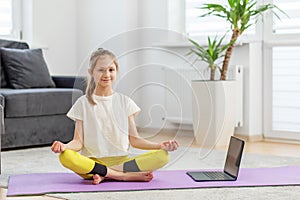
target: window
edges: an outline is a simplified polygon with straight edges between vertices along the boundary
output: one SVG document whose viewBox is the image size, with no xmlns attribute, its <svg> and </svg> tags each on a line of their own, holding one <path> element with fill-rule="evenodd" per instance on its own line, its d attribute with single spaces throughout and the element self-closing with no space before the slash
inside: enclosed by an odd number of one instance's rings
<svg viewBox="0 0 300 200">
<path fill-rule="evenodd" d="M 283 34 L 300 33 L 300 11 L 299 13 L 300 7 L 300 1 L 298 0 L 274 0 L 273 2 L 288 15 L 288 17 L 282 13 L 278 12 L 279 17 L 280 15 L 280 20 L 274 16 L 274 20 L 273 33 L 279 34 Z"/>
<path fill-rule="evenodd" d="M 20 39 L 21 15 L 21 1 L 19 0 L 1 0 L 0 3 L 0 37 L 5 38 L 11 38 Z"/>
<path fill-rule="evenodd" d="M 300 132 L 300 80 L 299 82 L 300 74 L 300 60 L 299 56 L 300 52 L 300 47 L 287 47 L 284 46 L 280 47 L 273 47 L 273 78 L 272 82 L 273 88 L 273 106 L 272 104 L 273 116 L 272 129 L 280 131 L 295 131 Z"/>
<path fill-rule="evenodd" d="M 186 0 L 185 11 L 186 18 L 185 20 L 186 32 L 190 37 L 205 36 L 211 35 L 212 36 L 219 35 L 223 35 L 229 30 L 230 26 L 230 24 L 223 19 L 219 17 L 214 16 L 198 17 L 206 13 L 200 8 L 203 4 L 208 3 L 212 3 L 224 5 L 228 4 L 227 1 L 221 0 L 210 1 L 208 0 Z M 251 34 L 255 33 L 255 27 L 251 27 L 245 31 L 244 35 Z"/>
<path fill-rule="evenodd" d="M 288 17 L 279 12 L 276 13 L 280 16 L 280 20 L 273 15 L 265 21 L 264 27 L 265 31 L 264 44 L 265 54 L 264 58 L 265 68 L 264 79 L 265 77 L 264 96 L 265 100 L 264 105 L 264 117 L 265 121 L 264 128 L 265 137 L 270 138 L 275 138 L 293 140 L 300 140 L 300 124 L 299 126 L 300 106 L 299 102 L 300 98 L 300 90 L 298 89 L 300 86 L 300 61 L 299 57 L 300 51 L 300 2 L 297 0 L 273 0 L 272 2 L 286 13 Z"/>
<path fill-rule="evenodd" d="M 0 3 L 0 35 L 10 35 L 12 32 L 13 25 L 12 16 L 12 0 L 1 0 Z"/>
<path fill-rule="evenodd" d="M 208 2 L 204 0 L 186 0 L 186 31 L 189 36 L 209 35 L 216 35 L 216 33 L 225 34 L 226 30 L 228 30 L 228 25 L 224 20 L 214 16 L 209 16 L 200 18 L 201 15 L 204 14 L 203 10 L 199 9 L 204 3 Z M 225 2 L 221 0 L 215 0 L 214 4 L 215 2 L 221 4 Z M 215 25 L 218 24 L 217 26 Z"/>
</svg>

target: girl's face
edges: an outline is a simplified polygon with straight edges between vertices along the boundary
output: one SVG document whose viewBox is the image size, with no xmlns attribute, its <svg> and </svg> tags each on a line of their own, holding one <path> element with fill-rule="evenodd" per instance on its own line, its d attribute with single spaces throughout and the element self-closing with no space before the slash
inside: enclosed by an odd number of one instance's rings
<svg viewBox="0 0 300 200">
<path fill-rule="evenodd" d="M 96 65 L 92 71 L 89 71 L 89 72 L 94 79 L 96 86 L 96 88 L 105 88 L 109 87 L 112 88 L 112 84 L 116 79 L 116 77 L 117 69 L 115 64 L 110 56 L 102 56 L 97 60 Z"/>
</svg>

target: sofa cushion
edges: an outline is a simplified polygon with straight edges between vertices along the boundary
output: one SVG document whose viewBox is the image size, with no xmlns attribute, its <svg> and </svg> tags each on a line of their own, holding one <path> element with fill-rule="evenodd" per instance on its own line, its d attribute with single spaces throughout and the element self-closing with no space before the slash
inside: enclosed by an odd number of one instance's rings
<svg viewBox="0 0 300 200">
<path fill-rule="evenodd" d="M 25 117 L 23 118 L 4 118 L 5 128 L 5 134 L 2 134 L 1 147 L 3 149 L 7 149 L 25 147 L 30 147 L 38 145 L 47 145 L 51 144 L 55 140 L 59 140 L 63 142 L 68 142 L 73 139 L 74 127 L 74 121 L 69 119 L 65 114 L 60 115 L 40 116 Z"/>
<path fill-rule="evenodd" d="M 40 49 L 20 49 L 0 48 L 2 62 L 6 76 L 7 81 L 11 87 L 17 89 L 34 88 L 55 87 L 54 83 L 50 76 L 46 63 L 43 57 L 42 50 Z"/>
<path fill-rule="evenodd" d="M 38 116 L 51 115 L 62 114 L 66 114 L 71 107 L 74 101 L 78 98 L 83 95 L 82 91 L 78 89 L 54 88 L 40 88 L 36 89 L 0 89 L 0 93 L 5 99 L 4 108 L 5 118 L 19 117 Z"/>
<path fill-rule="evenodd" d="M 29 47 L 27 43 L 23 42 L 13 41 L 0 39 L 0 47 L 10 48 L 17 49 L 29 49 Z M 4 88 L 8 87 L 8 82 L 7 84 L 6 78 L 3 67 L 2 68 L 1 53 L 0 51 L 0 72 L 1 76 L 0 88 Z"/>
</svg>

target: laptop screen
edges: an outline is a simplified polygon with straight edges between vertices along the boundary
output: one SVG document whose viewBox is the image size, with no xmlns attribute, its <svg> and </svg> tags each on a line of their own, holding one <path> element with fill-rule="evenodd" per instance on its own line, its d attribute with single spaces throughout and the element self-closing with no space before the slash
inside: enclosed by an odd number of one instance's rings
<svg viewBox="0 0 300 200">
<path fill-rule="evenodd" d="M 238 176 L 239 168 L 241 160 L 244 145 L 244 141 L 234 137 L 231 137 L 231 138 L 228 150 L 225 164 L 224 171 L 234 177 L 236 177 Z"/>
</svg>

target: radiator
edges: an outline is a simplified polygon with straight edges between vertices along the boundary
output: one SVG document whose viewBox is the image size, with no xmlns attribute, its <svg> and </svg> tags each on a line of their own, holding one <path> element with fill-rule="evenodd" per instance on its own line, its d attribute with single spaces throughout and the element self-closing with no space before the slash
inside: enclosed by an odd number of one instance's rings
<svg viewBox="0 0 300 200">
<path fill-rule="evenodd" d="M 170 123 L 179 125 L 185 129 L 192 129 L 192 93 L 191 84 L 192 80 L 209 80 L 210 76 L 210 72 L 207 68 L 203 69 L 183 68 L 167 68 L 163 68 L 165 84 L 166 88 L 165 93 L 164 103 L 166 106 L 166 112 L 167 116 L 162 119 Z M 237 97 L 238 114 L 236 122 L 236 126 L 242 126 L 243 122 L 243 70 L 242 66 L 231 66 L 228 71 L 227 78 L 229 80 L 238 80 L 238 89 L 239 93 Z M 215 75 L 218 77 L 220 74 Z"/>
</svg>

